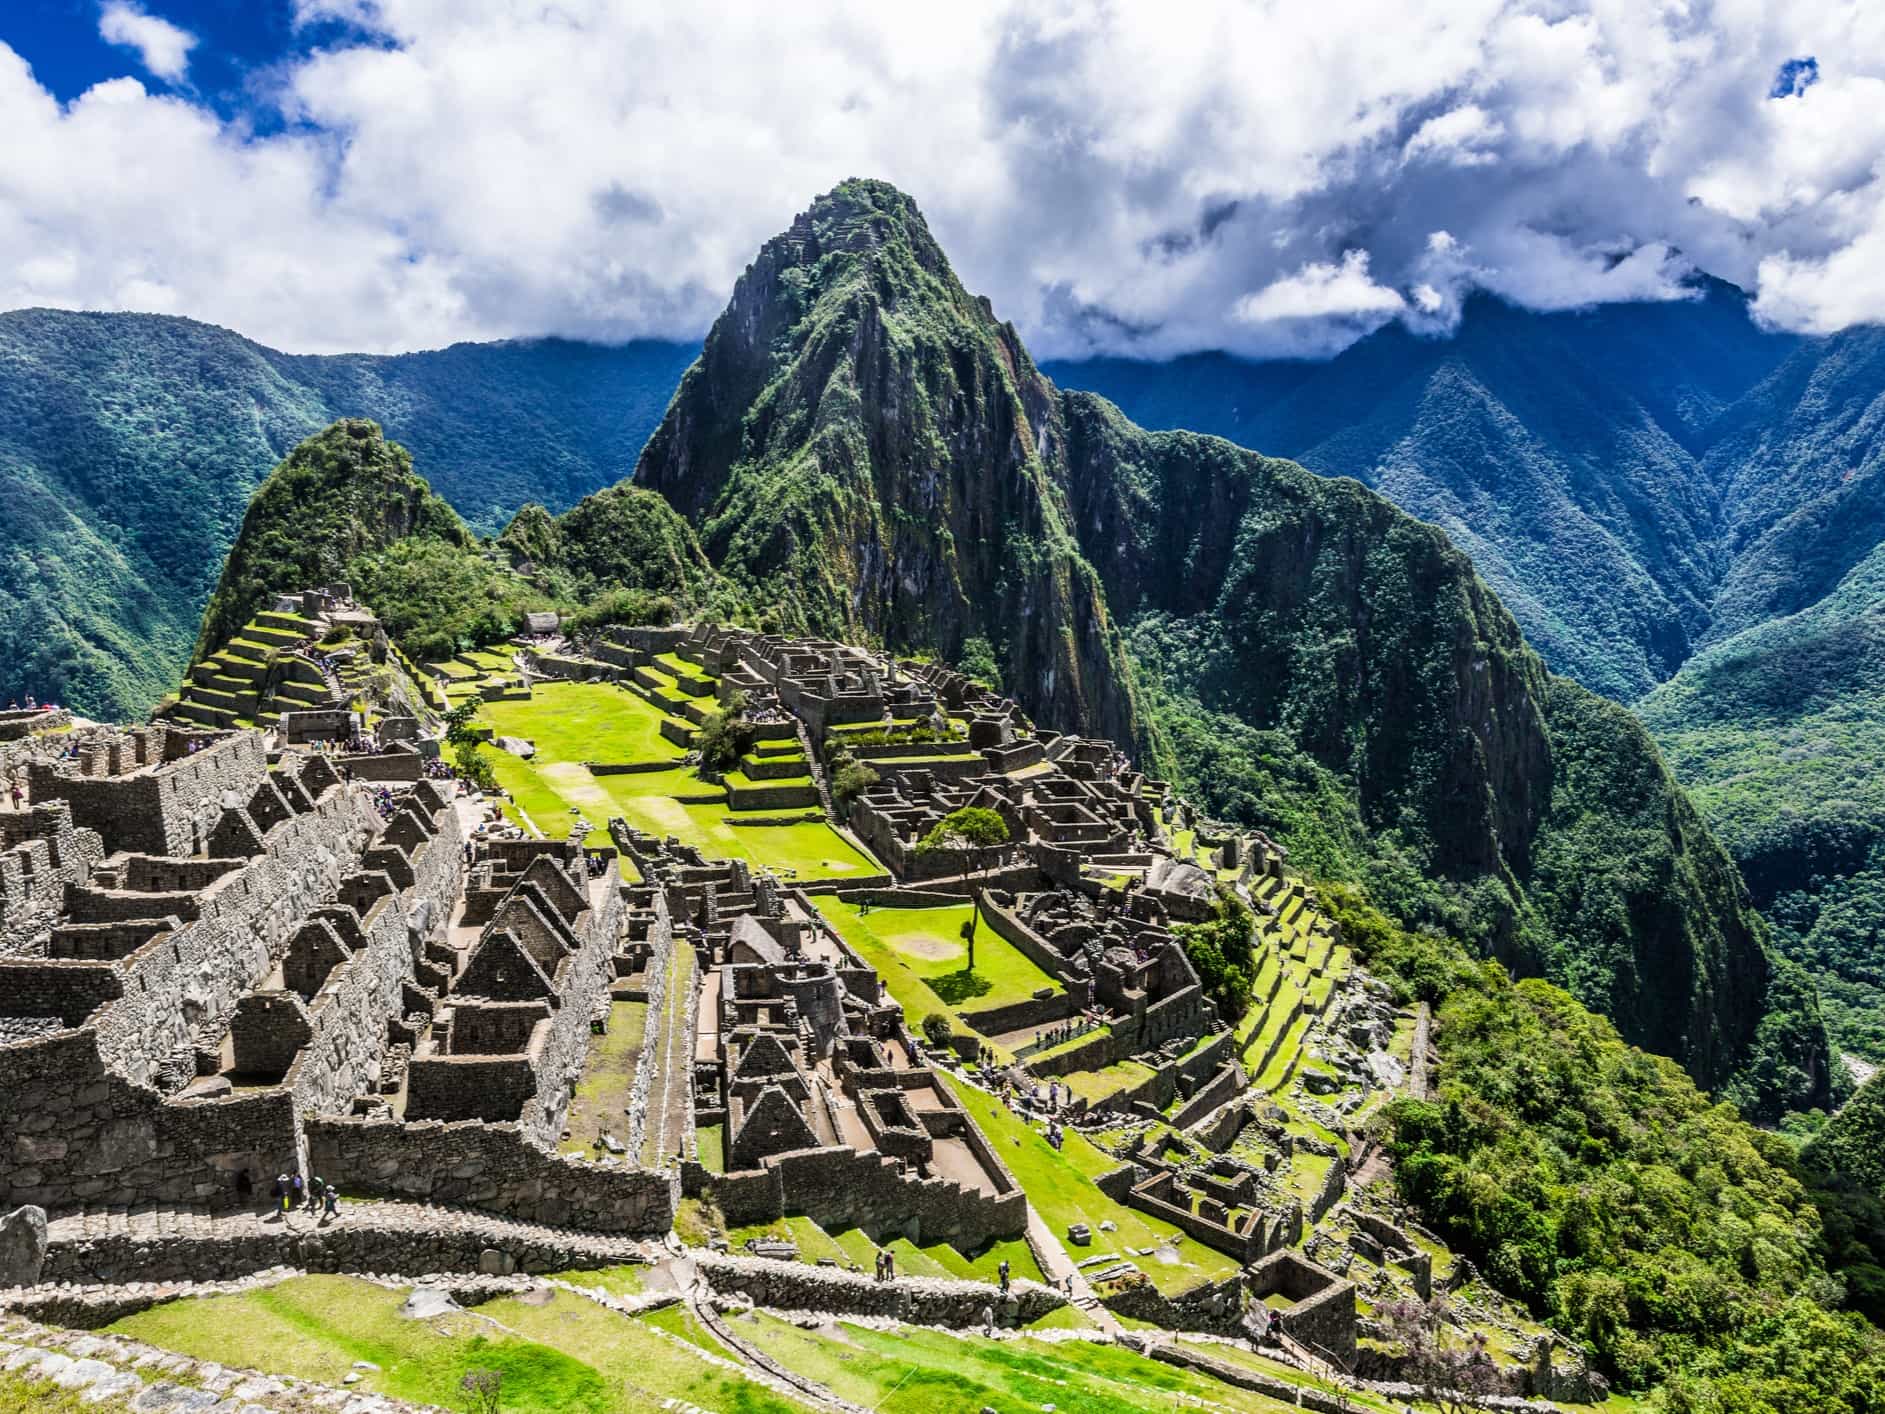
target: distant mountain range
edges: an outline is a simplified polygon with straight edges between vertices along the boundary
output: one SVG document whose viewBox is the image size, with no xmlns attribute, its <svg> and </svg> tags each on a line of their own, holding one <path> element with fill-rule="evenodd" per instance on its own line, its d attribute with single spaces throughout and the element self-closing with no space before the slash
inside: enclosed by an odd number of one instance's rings
<svg viewBox="0 0 1885 1414">
<path fill-rule="evenodd" d="M 138 716 L 176 687 L 212 588 L 251 495 L 267 472 L 301 439 L 343 415 L 371 416 L 422 458 L 440 490 L 476 530 L 494 531 L 527 501 L 560 509 L 624 474 L 698 349 L 695 345 L 643 342 L 612 349 L 559 341 L 467 345 L 400 357 L 285 355 L 216 327 L 174 317 L 23 310 L 0 314 L 0 703 L 33 694 L 112 719 Z"/>
<path fill-rule="evenodd" d="M 1327 363 L 1250 363 L 1211 353 L 1158 364 L 1103 360 L 1041 365 L 1062 388 L 1099 392 L 1143 426 L 1201 431 L 1368 486 L 1448 532 L 1554 670 L 1639 710 L 1733 855 L 1788 951 L 1829 978 L 1829 1007 L 1841 1043 L 1885 1058 L 1885 990 L 1885 793 L 1872 787 L 1885 756 L 1885 650 L 1878 647 L 1885 521 L 1885 331 L 1808 341 L 1760 330 L 1734 288 L 1706 281 L 1689 300 L 1543 315 L 1475 297 L 1452 339 L 1424 339 L 1391 325 Z M 557 512 L 628 473 L 674 397 L 681 414 L 644 476 L 694 520 L 710 557 L 749 563 L 747 589 L 770 584 L 793 613 L 817 615 L 869 585 L 852 631 L 895 635 L 936 612 L 950 575 L 972 567 L 975 613 L 954 634 L 1015 649 L 1010 671 L 1035 675 L 1113 734 L 1132 736 L 1141 705 L 1112 688 L 1094 700 L 1095 664 L 1118 659 L 1074 582 L 1049 581 L 1046 602 L 1021 593 L 1001 552 L 984 567 L 880 526 L 833 541 L 815 504 L 837 451 L 865 465 L 886 450 L 867 443 L 847 452 L 811 425 L 779 424 L 752 378 L 778 375 L 823 389 L 828 360 L 734 368 L 709 340 L 704 366 L 757 409 L 749 426 L 729 427 L 683 378 L 699 347 L 655 342 L 608 349 L 556 341 L 474 345 L 399 357 L 285 355 L 188 319 L 26 310 L 0 317 L 0 700 L 38 693 L 109 717 L 138 715 L 176 684 L 224 555 L 261 477 L 307 434 L 344 415 L 378 420 L 476 533 L 493 533 L 530 502 Z M 1177 541 L 1146 568 L 1138 502 L 1080 458 L 1108 426 L 1100 404 L 1076 403 L 1067 419 L 1069 524 L 1101 582 L 1132 569 L 1126 592 L 1159 603 L 1158 575 L 1216 574 Z M 1181 681 L 1197 650 L 1175 618 L 1146 614 L 1132 628 L 1134 653 Z M 1056 602 L 1074 636 L 1015 640 L 1007 629 L 1024 603 Z M 969 469 L 1006 457 L 992 425 L 982 443 L 948 450 Z M 938 513 L 935 489 L 897 506 L 892 525 L 918 525 Z M 1201 495 L 1147 469 L 1134 497 Z M 1086 518 L 1111 527 L 1120 545 L 1099 543 Z M 687 467 L 689 484 L 670 485 L 662 466 Z M 836 544 L 838 568 L 811 563 Z"/>
</svg>

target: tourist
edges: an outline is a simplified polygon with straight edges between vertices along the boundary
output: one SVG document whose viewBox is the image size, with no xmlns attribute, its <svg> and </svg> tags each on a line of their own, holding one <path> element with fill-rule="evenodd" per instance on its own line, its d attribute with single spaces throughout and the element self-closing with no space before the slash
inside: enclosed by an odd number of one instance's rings
<svg viewBox="0 0 1885 1414">
<path fill-rule="evenodd" d="M 998 1278 L 1001 1291 L 1004 1295 L 1008 1294 L 1010 1287 L 1010 1262 L 1004 1258 L 998 1265 Z"/>
<path fill-rule="evenodd" d="M 885 1269 L 885 1280 L 895 1280 L 895 1260 L 894 1253 L 886 1250 L 883 1254 Z"/>
<path fill-rule="evenodd" d="M 310 1181 L 307 1196 L 306 1206 L 308 1211 L 313 1212 L 318 1210 L 321 1205 L 325 1185 L 320 1177 L 316 1174 Z"/>
<path fill-rule="evenodd" d="M 291 1207 L 293 1192 L 288 1174 L 282 1172 L 276 1179 L 272 1191 L 280 1212 L 285 1216 Z"/>
<path fill-rule="evenodd" d="M 20 783 L 16 778 L 10 786 L 10 794 L 13 810 L 17 812 L 23 810 L 24 790 Z"/>
<path fill-rule="evenodd" d="M 332 1220 L 338 1216 L 338 1201 L 337 1188 L 329 1184 L 324 1191 L 324 1220 Z"/>
<path fill-rule="evenodd" d="M 304 1188 L 304 1183 L 301 1175 L 298 1170 L 292 1177 L 289 1201 L 285 1203 L 285 1211 L 289 1211 L 300 1206 Z"/>
</svg>

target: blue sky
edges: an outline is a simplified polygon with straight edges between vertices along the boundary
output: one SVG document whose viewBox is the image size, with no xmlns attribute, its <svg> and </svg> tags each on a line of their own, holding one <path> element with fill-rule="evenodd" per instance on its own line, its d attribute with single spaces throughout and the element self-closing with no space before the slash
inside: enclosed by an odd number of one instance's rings
<svg viewBox="0 0 1885 1414">
<path fill-rule="evenodd" d="M 106 41 L 100 34 L 100 0 L 14 0 L 0 10 L 0 38 L 29 62 L 35 76 L 57 99 L 70 101 L 98 82 L 133 73 L 155 87 L 183 91 L 227 118 L 245 118 L 267 131 L 275 119 L 269 104 L 258 103 L 251 84 L 273 67 L 321 45 L 361 39 L 365 31 L 332 18 L 297 27 L 289 0 L 176 0 L 140 6 L 141 11 L 190 32 L 197 41 L 190 51 L 190 70 L 183 81 L 173 85 L 144 69 L 134 48 Z"/>
<path fill-rule="evenodd" d="M 1762 320 L 1815 332 L 1885 319 L 1885 21 L 1871 0 L 1643 5 L 1637 0 L 1344 0 L 1183 0 L 1094 6 L 1081 0 L 959 0 L 942 7 L 865 0 L 689 5 L 645 0 L 0 0 L 0 303 L 187 313 L 291 350 L 393 350 L 504 336 L 699 337 L 760 243 L 834 182 L 858 174 L 893 180 L 915 197 L 961 275 L 1049 357 L 1101 352 L 1157 357 L 1208 347 L 1258 356 L 1328 354 L 1389 321 L 1444 336 L 1474 289 L 1544 310 L 1685 296 L 1698 269 L 1749 289 Z"/>
</svg>

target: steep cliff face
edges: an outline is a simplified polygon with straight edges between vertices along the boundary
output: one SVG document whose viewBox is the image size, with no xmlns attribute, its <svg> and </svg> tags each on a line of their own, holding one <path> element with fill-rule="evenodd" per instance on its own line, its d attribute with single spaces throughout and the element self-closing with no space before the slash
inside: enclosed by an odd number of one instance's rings
<svg viewBox="0 0 1885 1414">
<path fill-rule="evenodd" d="M 1544 670 L 1511 616 L 1441 529 L 1416 521 L 1356 481 L 1326 479 L 1209 436 L 1145 432 L 1097 396 L 1060 392 L 1037 369 L 1012 329 L 961 287 L 909 198 L 880 183 L 850 181 L 815 204 L 748 269 L 637 467 L 636 482 L 666 496 L 698 529 L 709 559 L 777 623 L 957 655 L 971 636 L 991 641 L 1008 687 L 1045 723 L 1133 740 L 1211 810 L 1273 830 L 1312 868 L 1361 878 L 1404 918 L 1459 933 L 1520 971 L 1548 976 L 1614 1016 L 1629 1039 L 1683 1059 L 1702 1082 L 1719 1086 L 1745 1069 L 1768 1007 L 1773 967 L 1737 877 L 1632 720 Z M 1769 1083 L 1795 1102 L 1825 1093 L 1824 1041 L 1808 996 Z"/>
<path fill-rule="evenodd" d="M 962 288 L 908 197 L 881 183 L 853 181 L 819 200 L 749 266 L 637 466 L 636 483 L 660 492 L 696 524 L 710 559 L 786 627 L 862 637 L 953 657 L 975 636 L 991 642 L 1008 686 L 1043 718 L 1134 740 L 1138 728 L 1124 652 L 1095 574 L 1075 543 L 1057 470 L 1065 447 L 1058 399 L 1011 329 Z"/>
<path fill-rule="evenodd" d="M 1401 911 L 1471 935 L 1518 972 L 1548 976 L 1609 1016 L 1630 1040 L 1678 1057 L 1709 1085 L 1723 1084 L 1746 1067 L 1768 1008 L 1774 966 L 1733 867 L 1664 768 L 1648 735 L 1625 710 L 1547 672 L 1504 608 L 1439 529 L 1413 520 L 1352 480 L 1326 479 L 1211 437 L 1141 431 L 1103 400 L 1075 392 L 1064 397 L 1069 494 L 1079 534 L 1161 704 L 1188 701 L 1217 721 L 1265 734 L 1258 748 L 1200 770 L 1195 741 L 1173 739 L 1164 707 L 1148 712 L 1153 749 L 1212 805 L 1293 838 L 1298 832 L 1288 805 L 1248 793 L 1282 753 L 1302 753 L 1350 800 L 1368 841 L 1317 862 L 1389 890 L 1410 863 L 1422 886 L 1396 901 Z M 1780 1087 L 1795 1095 L 1824 1094 L 1826 1062 L 1812 1014 L 1774 1039 Z M 1286 773 L 1279 792 L 1300 790 L 1299 770 Z"/>
</svg>

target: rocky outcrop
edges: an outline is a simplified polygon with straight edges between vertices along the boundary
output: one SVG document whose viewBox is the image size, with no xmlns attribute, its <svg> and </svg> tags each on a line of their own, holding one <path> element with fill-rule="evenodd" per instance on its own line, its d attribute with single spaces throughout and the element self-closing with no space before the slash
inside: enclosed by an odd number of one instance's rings
<svg viewBox="0 0 1885 1414">
<path fill-rule="evenodd" d="M 749 265 L 636 467 L 635 482 L 660 492 L 699 528 L 709 558 L 756 597 L 780 625 L 960 657 L 969 639 L 992 644 L 1007 687 L 1041 720 L 1132 740 L 1138 735 L 1130 672 L 1097 575 L 1075 542 L 1062 480 L 1065 437 L 1058 394 L 1035 367 L 1014 329 L 962 288 L 909 197 L 882 183 L 852 180 L 815 203 Z"/>
</svg>

